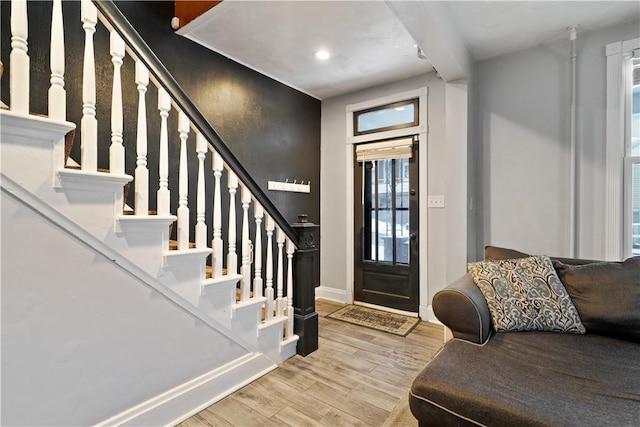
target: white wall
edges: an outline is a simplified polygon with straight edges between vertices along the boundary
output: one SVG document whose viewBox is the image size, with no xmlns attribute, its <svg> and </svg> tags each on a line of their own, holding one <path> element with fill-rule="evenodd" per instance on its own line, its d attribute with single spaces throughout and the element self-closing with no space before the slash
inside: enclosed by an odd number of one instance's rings
<svg viewBox="0 0 640 427">
<path fill-rule="evenodd" d="M 567 39 L 481 62 L 475 66 L 475 116 L 478 141 L 482 147 L 481 170 L 479 178 L 482 182 L 482 202 L 480 216 L 482 243 L 512 247 L 526 252 L 569 256 L 569 205 L 570 72 L 569 43 Z M 605 121 L 605 45 L 612 42 L 638 37 L 639 22 L 635 21 L 588 33 L 577 33 L 577 150 L 579 161 L 578 198 L 578 236 L 577 257 L 604 259 Z"/>
<path fill-rule="evenodd" d="M 120 268 L 117 264 L 94 251 L 2 191 L 2 269 L 1 273 L 2 295 L 2 425 L 93 425 L 225 364 L 247 353 L 244 349 L 183 310 Z"/>
<path fill-rule="evenodd" d="M 466 247 L 466 122 L 467 110 L 465 85 L 461 83 L 454 85 L 445 84 L 434 72 L 420 76 L 350 94 L 324 100 L 322 104 L 321 140 L 321 286 L 316 295 L 346 302 L 351 302 L 348 282 L 353 275 L 347 270 L 354 255 L 347 248 L 347 232 L 350 219 L 346 215 L 347 192 L 352 193 L 353 189 L 348 187 L 346 172 L 346 106 L 428 86 L 428 117 L 429 133 L 427 139 L 427 182 L 420 182 L 420 186 L 427 186 L 429 194 L 445 195 L 447 209 L 426 209 L 426 200 L 420 200 L 420 215 L 427 215 L 427 265 L 421 265 L 420 290 L 420 310 L 423 317 L 431 317 L 427 311 L 433 294 L 464 272 L 467 252 Z M 448 124 L 446 118 L 448 113 L 452 119 Z"/>
</svg>

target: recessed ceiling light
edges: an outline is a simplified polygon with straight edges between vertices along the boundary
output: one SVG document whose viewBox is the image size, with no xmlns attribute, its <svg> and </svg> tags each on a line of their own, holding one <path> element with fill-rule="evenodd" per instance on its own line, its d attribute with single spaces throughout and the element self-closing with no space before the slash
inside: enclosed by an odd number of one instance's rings
<svg viewBox="0 0 640 427">
<path fill-rule="evenodd" d="M 330 54 L 327 50 L 321 49 L 317 51 L 314 54 L 315 57 L 320 60 L 326 60 L 330 58 Z"/>
</svg>

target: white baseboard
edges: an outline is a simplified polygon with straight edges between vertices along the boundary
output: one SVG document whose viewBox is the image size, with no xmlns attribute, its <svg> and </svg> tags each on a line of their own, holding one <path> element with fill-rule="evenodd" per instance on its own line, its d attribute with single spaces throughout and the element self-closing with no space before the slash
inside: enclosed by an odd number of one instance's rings
<svg viewBox="0 0 640 427">
<path fill-rule="evenodd" d="M 97 424 L 97 426 L 128 425 L 143 425 L 174 426 L 192 416 L 277 367 L 274 362 L 261 353 L 250 353 L 240 358 L 213 370 L 112 417 Z"/>
<path fill-rule="evenodd" d="M 315 296 L 317 300 L 319 298 L 327 300 L 347 304 L 345 303 L 349 303 L 349 299 L 347 297 L 347 291 L 343 290 L 322 286 L 315 288 Z"/>
<path fill-rule="evenodd" d="M 429 322 L 442 325 L 442 323 L 438 320 L 433 311 L 433 309 L 431 305 L 425 306 L 420 304 L 419 309 L 419 314 L 421 319 L 424 320 L 429 321 Z"/>
</svg>

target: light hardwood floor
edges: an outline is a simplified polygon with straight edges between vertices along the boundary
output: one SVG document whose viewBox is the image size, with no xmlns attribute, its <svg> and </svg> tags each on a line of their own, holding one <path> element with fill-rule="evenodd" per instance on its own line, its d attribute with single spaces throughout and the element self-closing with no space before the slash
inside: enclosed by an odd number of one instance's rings
<svg viewBox="0 0 640 427">
<path fill-rule="evenodd" d="M 324 317 L 343 305 L 318 299 L 316 305 L 319 316 L 319 349 L 306 357 L 296 356 L 283 363 L 280 367 L 183 422 L 180 427 L 234 426 L 238 427 L 259 426 L 418 426 L 408 409 L 407 395 L 412 380 L 443 344 L 443 327 L 423 321 L 405 338 Z"/>
</svg>

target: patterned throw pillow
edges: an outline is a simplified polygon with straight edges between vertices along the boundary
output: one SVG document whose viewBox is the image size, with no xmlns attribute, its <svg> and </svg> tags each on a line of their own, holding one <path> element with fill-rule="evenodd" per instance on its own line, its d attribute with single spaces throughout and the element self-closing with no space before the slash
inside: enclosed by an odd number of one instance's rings
<svg viewBox="0 0 640 427">
<path fill-rule="evenodd" d="M 534 256 L 526 258 L 468 263 L 467 269 L 486 299 L 495 331 L 550 331 L 583 334 L 585 330 L 577 311 L 562 283 L 555 272 L 551 260 L 546 256 Z"/>
</svg>

